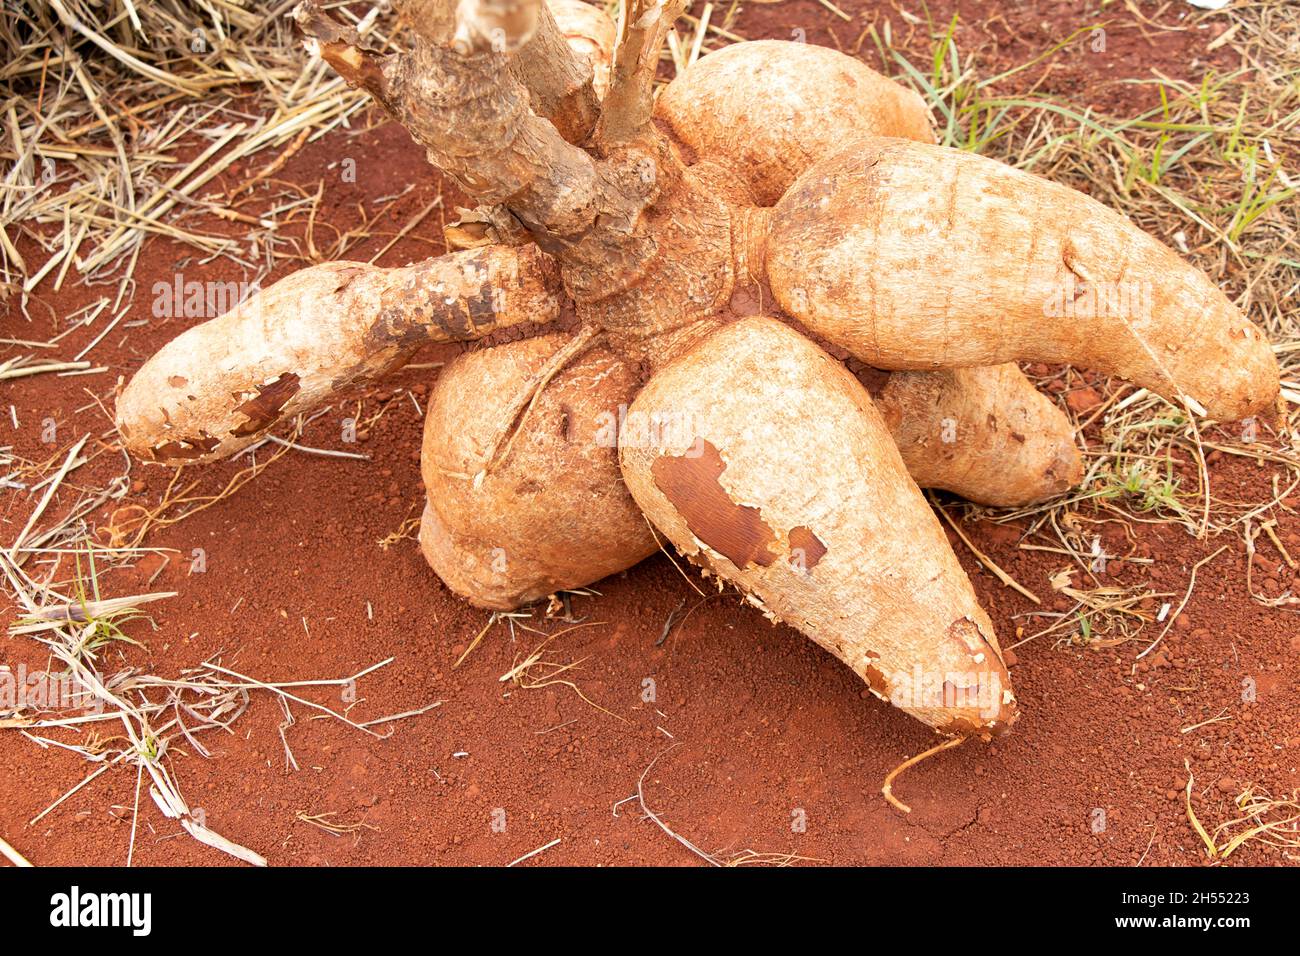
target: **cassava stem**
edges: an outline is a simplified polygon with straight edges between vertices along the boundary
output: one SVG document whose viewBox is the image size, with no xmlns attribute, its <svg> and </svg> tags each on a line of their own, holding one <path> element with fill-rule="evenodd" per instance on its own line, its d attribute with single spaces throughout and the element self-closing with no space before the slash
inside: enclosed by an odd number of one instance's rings
<svg viewBox="0 0 1300 956">
<path fill-rule="evenodd" d="M 580 144 L 589 136 L 599 117 L 599 100 L 607 80 L 607 70 L 602 73 L 595 68 L 603 48 L 612 52 L 612 24 L 604 14 L 585 4 L 580 4 L 589 14 L 574 13 L 566 18 L 566 25 L 572 24 L 573 35 L 561 30 L 550 4 L 541 4 L 537 29 L 532 39 L 517 52 L 510 62 L 510 70 L 529 92 L 532 110 L 539 116 L 549 119 L 563 138 L 571 143 Z"/>
<path fill-rule="evenodd" d="M 463 56 L 489 52 L 514 52 L 529 42 L 537 33 L 540 16 L 544 6 L 540 0 L 461 0 L 456 4 L 455 25 L 451 39 L 451 46 Z"/>
</svg>

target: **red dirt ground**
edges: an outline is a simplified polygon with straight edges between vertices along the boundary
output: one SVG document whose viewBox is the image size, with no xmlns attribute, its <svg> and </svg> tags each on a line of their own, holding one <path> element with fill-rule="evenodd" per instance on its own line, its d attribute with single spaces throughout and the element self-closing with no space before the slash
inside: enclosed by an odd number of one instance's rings
<svg viewBox="0 0 1300 956">
<path fill-rule="evenodd" d="M 212 760 L 174 744 L 171 762 L 185 797 L 217 831 L 281 864 L 503 864 L 558 838 L 533 864 L 693 864 L 697 859 L 644 818 L 633 797 L 644 769 L 647 802 L 670 826 L 706 850 L 781 852 L 841 864 L 1205 864 L 1205 851 L 1186 819 L 1182 794 L 1190 761 L 1197 814 L 1210 826 L 1233 815 L 1230 799 L 1250 780 L 1278 794 L 1300 788 L 1300 634 L 1292 614 L 1260 606 L 1245 592 L 1245 549 L 1239 537 L 1197 541 L 1176 526 L 1141 526 L 1136 551 L 1153 565 L 1109 565 L 1118 584 L 1148 583 L 1180 600 L 1195 562 L 1228 545 L 1202 572 L 1163 652 L 1134 661 L 1159 630 L 1102 650 L 1040 640 L 1018 647 L 1012 673 L 1024 714 L 1014 733 L 990 746 L 971 742 L 912 770 L 897 787 L 915 811 L 907 817 L 886 805 L 878 790 L 890 768 L 934 742 L 926 727 L 869 696 L 855 675 L 792 629 L 771 626 L 732 593 L 700 600 L 662 555 L 596 586 L 601 597 L 574 599 L 574 614 L 592 623 L 555 641 L 556 658 L 583 662 L 570 676 L 601 712 L 564 685 L 529 691 L 497 680 L 542 639 L 498 624 L 457 670 L 452 668 L 488 617 L 448 593 L 423 562 L 413 539 L 382 551 L 377 542 L 420 511 L 418 411 L 431 372 L 406 370 L 364 396 L 367 414 L 393 399 L 358 447 L 374 459 L 365 463 L 289 452 L 236 494 L 145 541 L 179 551 L 147 588 L 158 559 L 103 576 L 107 595 L 175 588 L 180 596 L 151 606 L 157 630 L 137 622 L 130 631 L 148 647 L 112 652 L 106 670 L 130 664 L 167 677 L 211 657 L 266 681 L 343 677 L 391 656 L 393 664 L 362 680 L 352 717 L 360 721 L 443 701 L 427 714 L 393 723 L 382 741 L 300 708 L 286 735 L 301 770 L 287 771 L 277 703 L 257 696 L 231 737 L 206 736 Z M 107 773 L 32 827 L 27 822 L 92 769 L 80 757 L 4 732 L 0 744 L 0 833 L 37 864 L 124 863 L 136 780 L 129 771 Z M 189 323 L 151 318 L 149 289 L 156 279 L 237 279 L 226 259 L 202 266 L 192 250 L 154 238 L 140 259 L 134 319 L 149 324 L 113 332 L 91 354 L 111 371 L 82 379 L 40 375 L 5 388 L 22 427 L 0 426 L 19 454 L 44 461 L 77 436 L 111 428 L 87 390 L 111 405 L 112 384 Z M 359 221 L 356 206 L 418 184 L 348 257 L 365 260 L 441 191 L 447 210 L 456 204 L 401 129 L 383 122 L 304 147 L 277 176 L 313 191 L 324 178 L 320 221 L 342 229 Z M 1133 108 L 1135 89 L 1108 83 L 1155 69 L 1198 76 L 1211 31 L 1160 34 L 1152 46 L 1130 14 L 1116 10 L 1107 55 L 1075 54 L 1047 73 L 1041 88 L 1081 102 Z M 1074 4 L 931 3 L 936 21 L 962 10 L 959 42 L 985 65 L 1022 62 L 1090 18 Z M 847 24 L 811 0 L 750 7 L 735 29 L 749 37 L 786 35 L 796 23 L 815 41 L 852 48 L 865 25 L 891 16 L 896 37 L 908 26 L 887 3 L 846 2 Z M 233 860 L 186 837 L 145 799 L 135 858 L 138 864 L 228 864 Z M 979 522 L 965 531 L 1014 577 L 1045 596 L 1065 558 L 1017 549 L 1015 531 Z M 953 541 L 1006 645 L 1042 626 L 1028 601 L 987 574 Z M 53 296 L 44 282 L 29 325 L 10 303 L 2 335 L 43 339 L 64 328 L 57 320 L 101 291 L 75 287 Z M 1281 468 L 1228 458 L 1211 466 L 1218 495 L 1262 503 Z M 397 265 L 438 251 L 437 214 L 380 260 Z M 173 473 L 136 464 L 128 503 L 155 506 Z M 9 491 L 0 507 L 0 541 L 12 541 L 35 502 Z M 26 637 L 0 640 L 0 664 L 42 668 L 46 659 Z M 338 408 L 307 428 L 304 444 L 340 448 Z M 297 819 L 300 810 L 374 828 L 337 838 Z M 1261 537 L 1270 588 L 1300 590 L 1300 583 Z M 98 487 L 121 468 L 115 453 L 74 474 L 76 487 Z M 1274 510 L 1284 542 L 1300 553 L 1300 520 L 1289 506 Z M 211 494 L 244 463 L 190 470 Z M 1232 862 L 1284 864 L 1279 852 L 1247 845 Z M 271 160 L 263 155 L 209 187 L 220 194 Z M 685 597 L 691 613 L 657 646 L 665 622 Z M 344 184 L 329 163 L 355 157 L 358 182 Z M 41 422 L 59 420 L 60 445 L 41 445 Z M 64 340 L 71 354 L 98 333 L 92 327 Z M 206 573 L 187 573 L 195 547 L 207 551 Z M 75 500 L 66 487 L 50 510 L 58 515 Z M 657 701 L 642 702 L 645 679 L 654 679 Z M 493 829 L 495 809 L 506 810 L 505 832 Z M 331 689 L 313 699 L 344 708 Z M 283 186 L 259 186 L 257 203 Z M 1258 697 L 1242 701 L 1248 678 Z"/>
</svg>

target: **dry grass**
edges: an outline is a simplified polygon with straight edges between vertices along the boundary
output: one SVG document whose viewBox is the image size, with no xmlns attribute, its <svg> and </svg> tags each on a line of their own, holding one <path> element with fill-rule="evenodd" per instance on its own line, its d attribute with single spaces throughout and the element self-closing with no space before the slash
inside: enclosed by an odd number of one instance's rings
<svg viewBox="0 0 1300 956">
<path fill-rule="evenodd" d="M 594 702 L 567 676 L 580 667 L 585 658 L 569 662 L 562 662 L 551 659 L 548 647 L 554 640 L 581 627 L 601 625 L 606 622 L 581 622 L 566 627 L 549 635 L 526 655 L 516 655 L 512 667 L 498 679 L 502 682 L 510 682 L 522 689 L 533 690 L 554 686 L 564 686 L 570 689 L 585 703 L 599 711 L 627 724 L 627 719 Z"/>
<path fill-rule="evenodd" d="M 681 745 L 674 743 L 654 757 L 638 779 L 636 793 L 615 805 L 615 815 L 620 804 L 636 800 L 645 819 L 649 820 L 666 835 L 709 865 L 721 868 L 751 866 L 784 867 L 800 862 L 825 862 L 819 859 L 788 853 L 743 849 L 736 851 L 720 850 L 713 852 L 706 851 L 672 828 L 663 818 L 661 814 L 651 809 L 646 800 L 645 786 L 647 778 L 662 757 Z"/>
<path fill-rule="evenodd" d="M 221 201 L 203 196 L 202 188 L 223 172 L 264 152 L 272 156 L 246 184 L 271 177 L 298 148 L 357 118 L 367 103 L 319 61 L 303 56 L 286 17 L 290 2 L 260 4 L 244 0 L 104 0 L 17 0 L 0 21 L 0 44 L 7 66 L 0 70 L 4 139 L 0 154 L 8 171 L 0 187 L 0 277 L 8 294 L 20 293 L 20 309 L 27 315 L 35 285 L 52 275 L 56 292 L 70 278 L 111 286 L 113 323 L 126 314 L 134 291 L 132 275 L 144 238 L 160 234 L 185 242 L 204 258 L 225 257 L 235 269 L 261 277 L 290 243 L 277 233 L 282 220 L 313 200 L 301 191 L 253 215 L 245 212 L 247 188 L 235 188 Z M 375 6 L 359 20 L 361 30 L 377 47 L 387 47 L 392 21 Z M 18 235 L 31 239 L 47 254 L 31 264 L 17 250 Z M 210 227 L 213 220 L 238 224 L 238 236 Z M 329 4 L 340 17 L 358 20 L 344 4 Z"/>
<path fill-rule="evenodd" d="M 296 819 L 316 827 L 334 836 L 352 835 L 354 839 L 354 844 L 358 842 L 363 831 L 379 832 L 379 828 L 361 820 L 350 822 L 339 821 L 335 812 L 331 811 L 313 814 L 309 813 L 305 810 L 299 810 L 295 815 Z"/>
<path fill-rule="evenodd" d="M 1268 850 L 1276 851 L 1289 861 L 1300 861 L 1300 809 L 1300 794 L 1293 790 L 1289 795 L 1275 797 L 1254 783 L 1247 784 L 1232 802 L 1237 815 L 1208 831 L 1194 810 L 1192 800 L 1194 781 L 1189 762 L 1184 762 L 1188 775 L 1184 796 L 1185 814 L 1189 824 L 1200 840 L 1208 858 L 1216 864 L 1224 863 L 1235 853 L 1244 847 L 1253 845 Z"/>
<path fill-rule="evenodd" d="M 1278 851 L 1289 861 L 1300 861 L 1300 794 L 1294 791 L 1284 797 L 1274 797 L 1251 783 L 1233 801 L 1239 815 L 1219 825 L 1212 835 L 1218 859 L 1225 860 L 1242 847 L 1252 843 Z"/>
<path fill-rule="evenodd" d="M 296 447 L 293 443 L 274 445 L 271 457 L 256 458 L 213 494 L 196 493 L 197 482 L 184 482 L 184 469 L 175 469 L 158 505 L 152 508 L 117 507 L 107 528 L 96 528 L 89 519 L 98 509 L 122 498 L 130 487 L 131 461 L 106 440 L 85 433 L 42 461 L 23 460 L 5 448 L 0 463 L 6 487 L 26 493 L 34 503 L 14 541 L 0 550 L 0 571 L 18 612 L 8 632 L 38 642 L 48 656 L 47 678 L 62 691 L 49 700 L 29 700 L 0 715 L 0 730 L 19 734 L 43 749 L 57 748 L 77 754 L 95 767 L 28 822 L 32 826 L 110 770 L 135 771 L 136 791 L 126 863 L 134 862 L 142 783 L 160 811 L 196 840 L 253 865 L 266 865 L 263 855 L 226 839 L 186 802 L 172 763 L 172 753 L 210 755 L 202 740 L 215 731 L 226 732 L 245 711 L 254 692 L 273 697 L 286 714 L 280 732 L 288 768 L 298 768 L 284 730 L 294 722 L 293 707 L 315 711 L 372 737 L 383 737 L 377 726 L 428 712 L 440 703 L 362 722 L 302 695 L 302 689 L 352 685 L 390 660 L 341 679 L 274 682 L 249 677 L 213 657 L 168 679 L 129 666 L 120 651 L 127 645 L 140 645 L 146 605 L 175 596 L 175 591 L 109 596 L 100 591 L 103 566 L 122 566 L 158 550 L 138 544 L 149 530 L 175 523 L 230 496 L 272 462 Z M 101 487 L 78 485 L 78 478 L 91 463 L 120 456 L 124 469 Z"/>
<path fill-rule="evenodd" d="M 129 866 L 134 856 L 141 780 L 147 775 L 150 785 L 148 793 L 163 813 L 199 841 L 254 865 L 265 865 L 266 858 L 219 835 L 186 803 L 168 757 L 173 750 L 211 756 L 202 740 L 213 731 L 228 731 L 248 707 L 253 691 L 269 694 L 283 706 L 287 726 L 293 724 L 292 705 L 321 713 L 370 736 L 383 737 L 374 726 L 426 712 L 439 704 L 359 723 L 343 713 L 301 695 L 303 688 L 354 686 L 357 681 L 391 662 L 391 658 L 344 678 L 274 682 L 258 680 L 211 659 L 172 678 L 159 677 L 128 666 L 110 671 L 107 650 L 113 642 L 138 643 L 121 630 L 125 623 L 143 618 L 137 607 L 174 594 L 147 594 L 106 599 L 100 596 L 93 549 L 88 551 L 72 586 L 78 602 L 45 603 L 59 586 L 52 582 L 17 592 L 30 611 L 11 628 L 11 634 L 25 634 L 42 644 L 51 658 L 46 672 L 65 689 L 54 701 L 1 714 L 0 728 L 20 733 L 43 748 L 56 747 L 78 754 L 96 768 L 28 822 L 33 825 L 108 770 L 123 767 L 136 770 L 136 804 L 126 861 Z M 282 733 L 288 767 L 298 766 Z M 93 731 L 98 725 L 119 730 L 107 737 Z"/>
</svg>

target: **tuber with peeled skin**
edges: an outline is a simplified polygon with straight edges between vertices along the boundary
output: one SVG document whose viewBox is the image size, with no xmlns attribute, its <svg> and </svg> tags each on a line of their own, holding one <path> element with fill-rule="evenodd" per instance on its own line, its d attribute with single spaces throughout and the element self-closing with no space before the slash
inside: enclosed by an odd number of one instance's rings
<svg viewBox="0 0 1300 956">
<path fill-rule="evenodd" d="M 865 389 L 844 367 L 803 336 L 772 318 L 747 318 L 724 326 L 659 372 L 642 388 L 630 412 L 679 416 L 683 425 L 655 441 L 619 444 L 623 474 L 634 499 L 649 518 L 692 561 L 740 588 L 769 618 L 789 622 L 855 671 L 875 694 L 946 734 L 1001 733 L 1016 719 L 1015 699 L 992 625 L 951 550 L 939 522 L 908 475 L 895 444 Z"/>
<path fill-rule="evenodd" d="M 406 362 L 422 344 L 473 340 L 515 324 L 553 321 L 561 307 L 552 264 L 537 249 L 494 246 L 462 251 L 401 268 L 387 269 L 351 262 L 326 263 L 301 270 L 250 296 L 224 315 L 191 328 L 164 346 L 139 369 L 117 400 L 116 422 L 126 448 L 141 458 L 165 461 L 205 461 L 226 457 L 255 442 L 279 421 L 316 407 L 350 383 L 369 381 Z"/>
<path fill-rule="evenodd" d="M 1268 342 L 1207 277 L 1130 222 L 1080 193 L 989 159 L 934 145 L 919 98 L 839 53 L 745 42 L 700 60 L 654 100 L 658 54 L 684 2 L 628 0 L 602 96 L 600 32 L 565 28 L 567 0 L 546 8 L 537 0 L 404 0 L 399 5 L 413 29 L 409 50 L 379 55 L 317 5 L 302 2 L 293 13 L 310 50 L 404 126 L 443 174 L 478 205 L 456 242 L 474 246 L 393 270 L 347 262 L 311 267 L 279 281 L 224 316 L 188 330 L 146 362 L 117 400 L 123 445 L 146 460 L 195 461 L 229 455 L 348 385 L 375 379 L 430 342 L 479 342 L 446 367 L 431 393 L 421 458 L 428 501 L 419 539 L 429 562 L 455 592 L 480 605 L 504 609 L 630 566 L 665 541 L 768 615 L 797 629 L 855 671 L 873 692 L 945 735 L 987 737 L 1010 728 L 1018 709 L 994 628 L 918 486 L 944 487 L 995 505 L 1033 500 L 1078 481 L 1078 459 L 1066 419 L 1010 363 L 1027 360 L 1079 365 L 1122 377 L 1219 420 L 1260 413 L 1278 398 L 1278 369 Z M 846 367 L 845 358 L 891 373 L 873 395 Z"/>
</svg>

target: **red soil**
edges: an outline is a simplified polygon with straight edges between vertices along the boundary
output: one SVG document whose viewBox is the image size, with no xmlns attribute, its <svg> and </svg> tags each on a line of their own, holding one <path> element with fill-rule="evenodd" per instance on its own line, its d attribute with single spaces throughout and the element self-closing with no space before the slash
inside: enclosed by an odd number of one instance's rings
<svg viewBox="0 0 1300 956">
<path fill-rule="evenodd" d="M 701 599 L 662 555 L 596 586 L 602 595 L 572 602 L 584 625 L 551 644 L 556 659 L 583 663 L 567 675 L 598 710 L 567 685 L 529 691 L 498 680 L 543 637 L 497 624 L 459 668 L 452 667 L 488 619 L 440 585 L 409 538 L 384 551 L 377 543 L 420 510 L 418 410 L 431 372 L 406 370 L 364 396 L 366 415 L 390 404 L 358 446 L 340 445 L 338 407 L 306 429 L 304 444 L 365 451 L 370 463 L 288 453 L 236 494 L 145 541 L 177 552 L 159 573 L 154 557 L 103 576 L 106 595 L 175 588 L 180 596 L 151 606 L 157 630 L 138 622 L 129 631 L 148 646 L 111 651 L 103 669 L 136 666 L 167 677 L 212 657 L 266 681 L 342 677 L 392 656 L 393 663 L 361 681 L 351 718 L 362 721 L 443 701 L 428 714 L 395 722 L 381 741 L 298 707 L 286 736 L 301 770 L 287 770 L 277 702 L 257 695 L 232 736 L 206 735 L 211 760 L 178 743 L 169 752 L 182 792 L 216 830 L 282 864 L 503 864 L 558 838 L 536 864 L 688 864 L 698 861 L 645 818 L 633 797 L 644 769 L 646 801 L 673 828 L 706 850 L 784 852 L 841 864 L 1204 864 L 1205 851 L 1186 819 L 1182 792 L 1191 763 L 1196 811 L 1209 826 L 1234 815 L 1230 799 L 1250 780 L 1278 794 L 1300 788 L 1300 641 L 1291 614 L 1258 605 L 1245 591 L 1246 558 L 1240 537 L 1199 541 L 1172 525 L 1138 525 L 1134 545 L 1110 525 L 1107 550 L 1153 558 L 1151 566 L 1110 562 L 1109 581 L 1149 584 L 1178 606 L 1195 562 L 1228 545 L 1206 568 L 1160 651 L 1136 661 L 1160 626 L 1130 643 L 1094 649 L 1035 640 L 1016 649 L 1012 673 L 1024 714 L 1014 733 L 990 746 L 971 742 L 913 769 L 896 787 L 915 812 L 903 816 L 878 795 L 885 774 L 935 740 L 920 723 L 870 697 L 855 675 L 792 629 L 771 626 L 732 593 Z M 38 864 L 125 862 L 136 774 L 110 771 L 32 827 L 27 822 L 94 768 L 66 750 L 43 749 L 11 730 L 0 734 L 0 804 L 0 833 Z M 114 331 L 91 354 L 111 371 L 87 378 L 31 377 L 6 388 L 22 426 L 3 437 L 23 456 L 44 461 L 77 436 L 111 427 L 87 389 L 111 407 L 111 385 L 191 321 L 152 319 L 150 286 L 158 279 L 238 279 L 226 259 L 202 266 L 192 249 L 151 238 L 137 268 L 136 318 L 148 324 Z M 357 205 L 417 185 L 348 257 L 365 260 L 442 191 L 445 213 L 456 203 L 401 130 L 388 124 L 333 135 L 300 151 L 277 176 L 313 191 L 324 180 L 316 244 L 359 222 Z M 1109 53 L 1048 72 L 1043 86 L 1080 102 L 1115 103 L 1105 81 L 1161 69 L 1197 74 L 1209 33 L 1159 34 L 1150 48 L 1129 13 L 1114 12 Z M 1070 4 L 931 3 L 937 20 L 959 5 L 970 23 L 957 33 L 966 50 L 982 45 L 994 62 L 1021 62 L 1087 19 Z M 891 11 L 885 3 L 844 3 L 856 19 L 847 25 L 810 0 L 751 7 L 736 27 L 745 36 L 781 35 L 799 23 L 813 41 L 853 45 L 862 29 Z M 1015 530 L 979 522 L 964 529 L 978 546 L 1051 605 L 1049 577 L 1069 563 L 1063 556 L 1017 549 Z M 231 859 L 186 837 L 145 798 L 135 858 L 139 864 L 227 864 Z M 953 541 L 1006 645 L 1044 625 L 1032 604 L 985 572 Z M 2 335 L 43 340 L 100 290 L 73 286 L 54 296 L 45 280 L 28 324 L 10 302 Z M 1227 458 L 1211 467 L 1217 495 L 1263 503 L 1282 468 Z M 122 468 L 114 453 L 81 470 L 52 503 L 55 516 Z M 379 261 L 397 265 L 436 252 L 439 212 Z M 136 464 L 126 504 L 157 505 L 172 471 Z M 0 640 L 0 664 L 40 669 L 47 659 L 28 638 Z M 35 499 L 9 492 L 0 507 L 0 541 L 13 540 Z M 1261 536 L 1270 595 L 1300 584 Z M 374 827 L 338 838 L 296 818 L 299 810 Z M 1292 553 L 1300 553 L 1300 520 L 1290 507 L 1271 510 Z M 187 472 L 212 494 L 247 462 Z M 221 194 L 271 160 L 264 155 L 209 187 Z M 1281 853 L 1246 845 L 1233 862 L 1281 864 Z M 343 183 L 331 162 L 355 157 L 358 182 Z M 60 446 L 41 445 L 41 420 L 58 419 Z M 64 349 L 73 353 L 99 332 L 95 327 L 70 334 Z M 189 554 L 206 549 L 206 572 L 189 574 Z M 345 708 L 333 688 L 312 697 Z M 680 607 L 674 628 L 659 646 L 666 619 Z M 235 234 L 233 226 L 204 220 L 203 228 Z M 548 634 L 568 625 L 534 619 Z M 256 190 L 261 203 L 281 184 Z M 657 699 L 642 700 L 648 678 Z"/>
</svg>

